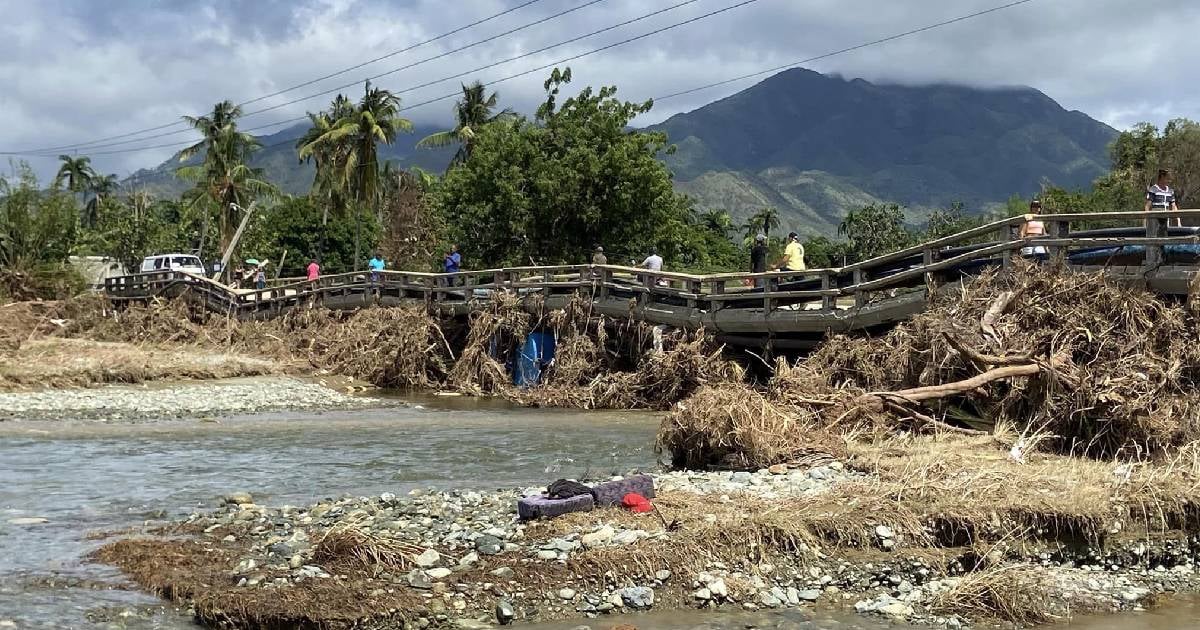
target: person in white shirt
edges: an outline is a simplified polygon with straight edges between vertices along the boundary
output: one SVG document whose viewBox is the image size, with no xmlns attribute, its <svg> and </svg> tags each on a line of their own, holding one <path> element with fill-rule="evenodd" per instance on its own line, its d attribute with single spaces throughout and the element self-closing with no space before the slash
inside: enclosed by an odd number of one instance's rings
<svg viewBox="0 0 1200 630">
<path fill-rule="evenodd" d="M 663 264 L 663 258 L 659 256 L 655 248 L 651 248 L 650 253 L 641 264 L 641 267 L 651 271 L 661 271 Z M 667 281 L 663 278 L 658 278 L 655 283 L 659 286 L 667 286 Z"/>
<path fill-rule="evenodd" d="M 651 248 L 650 253 L 641 264 L 642 267 L 652 271 L 662 271 L 663 259 L 657 252 L 655 248 Z"/>
<path fill-rule="evenodd" d="M 1165 210 L 1178 211 L 1177 201 L 1173 190 L 1170 186 L 1170 172 L 1164 169 L 1160 169 L 1157 174 L 1156 183 L 1148 187 L 1146 195 L 1145 211 L 1160 211 Z M 1181 218 L 1175 220 L 1177 225 L 1181 225 Z"/>
</svg>

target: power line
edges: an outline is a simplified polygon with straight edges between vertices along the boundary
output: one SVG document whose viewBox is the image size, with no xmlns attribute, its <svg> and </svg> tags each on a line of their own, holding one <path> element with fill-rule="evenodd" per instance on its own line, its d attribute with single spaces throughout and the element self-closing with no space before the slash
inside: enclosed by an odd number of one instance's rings
<svg viewBox="0 0 1200 630">
<path fill-rule="evenodd" d="M 1028 3 L 1034 0 L 1018 0 L 1006 4 L 907 31 L 795 62 L 669 94 L 653 99 L 660 101 L 766 74 L 891 41 Z M 488 82 L 489 85 L 505 82 L 620 46 L 748 4 L 756 0 L 746 0 L 740 3 L 636 36 L 544 65 Z M 92 153 L 98 155 L 133 152 L 152 149 L 183 146 L 192 143 L 188 141 Z M 406 111 L 459 96 L 455 92 L 403 107 L 400 111 Z M 248 132 L 305 120 L 305 116 L 242 130 Z M 268 148 L 292 142 L 288 140 L 263 147 Z M 27 152 L 20 155 L 32 155 Z"/>
<path fill-rule="evenodd" d="M 588 0 L 587 2 L 500 33 L 465 45 L 388 71 L 381 74 L 363 79 L 321 92 L 298 98 L 279 104 L 244 113 L 239 118 L 243 118 L 271 111 L 317 97 L 333 93 L 372 80 L 380 78 L 433 61 L 441 59 L 457 53 L 507 36 L 526 29 L 548 22 L 568 14 L 599 3 L 606 0 Z M 191 132 L 190 128 L 177 130 L 115 142 L 98 142 L 85 143 L 91 148 L 105 148 L 124 145 Z M 82 148 L 86 145 L 68 145 L 77 148 Z M 259 101 L 266 96 L 243 103 Z M 157 129 L 166 128 L 178 123 L 162 126 Z M 689 0 L 684 4 L 697 1 L 698 0 Z M 293 120 L 303 120 L 303 116 Z M 335 76 L 339 73 L 328 76 Z"/>
<path fill-rule="evenodd" d="M 400 94 L 464 76 L 476 72 L 522 59 L 628 25 L 696 2 L 699 0 L 685 0 L 676 4 L 575 37 L 512 57 L 487 64 L 471 70 L 392 93 Z M 242 117 L 247 117 L 273 110 L 314 98 L 327 95 L 356 86 L 367 81 L 373 81 L 441 57 L 441 55 L 403 66 L 359 81 L 346 84 L 317 93 L 247 113 Z M 749 0 L 747 3 L 758 0 Z"/>
<path fill-rule="evenodd" d="M 501 17 L 543 0 L 527 0 L 522 3 L 433 37 L 344 69 L 268 94 L 249 99 L 238 104 L 242 106 L 275 97 L 352 71 L 363 67 L 413 50 Z M 165 124 L 80 143 L 28 150 L 22 153 L 28 154 L 73 149 L 104 143 L 110 141 L 169 128 L 182 123 L 179 119 Z M 582 8 L 603 0 L 594 0 L 571 10 Z M 160 135 L 133 140 L 138 141 L 149 140 Z M 12 155 L 19 152 L 0 152 L 0 154 Z"/>
<path fill-rule="evenodd" d="M 694 3 L 700 0 L 684 0 L 673 5 L 660 9 L 602 28 L 518 55 L 486 64 L 473 69 L 423 83 L 393 92 L 396 96 L 513 62 L 633 24 Z M 491 83 L 502 82 L 540 70 L 643 38 L 758 1 L 745 0 L 741 3 L 718 10 L 632 38 L 509 77 Z M 244 114 L 244 118 L 340 91 L 364 82 L 363 80 L 348 84 Z M 190 141 L 152 145 L 121 150 L 89 151 L 89 155 L 103 155 L 190 144 Z M 112 147 L 190 132 L 190 128 L 146 137 L 98 145 L 94 148 Z M 264 125 L 242 129 L 244 133 L 305 120 L 307 116 L 300 116 Z M 457 51 L 450 52 L 400 67 L 365 80 L 374 80 L 452 53 Z M 600 2 L 604 0 L 592 0 L 572 10 Z M 431 102 L 457 96 L 454 93 Z M 477 42 L 457 50 L 468 48 L 482 42 Z"/>
<path fill-rule="evenodd" d="M 1017 0 L 1007 4 L 950 19 L 893 35 L 852 46 L 806 59 L 743 75 L 655 98 L 656 102 L 673 98 L 759 76 L 807 64 L 845 53 L 888 42 L 985 15 L 1028 3 L 1034 0 Z"/>
</svg>

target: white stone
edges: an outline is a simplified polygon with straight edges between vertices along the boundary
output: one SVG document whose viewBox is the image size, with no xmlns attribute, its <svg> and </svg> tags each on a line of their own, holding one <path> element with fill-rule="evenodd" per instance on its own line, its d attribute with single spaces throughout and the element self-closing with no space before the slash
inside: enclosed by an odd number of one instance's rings
<svg viewBox="0 0 1200 630">
<path fill-rule="evenodd" d="M 428 549 L 413 559 L 419 567 L 428 568 L 435 566 L 440 561 L 441 557 L 437 551 L 433 549 Z"/>
<path fill-rule="evenodd" d="M 442 567 L 427 569 L 426 574 L 433 579 L 442 579 L 452 574 L 450 569 Z"/>
</svg>

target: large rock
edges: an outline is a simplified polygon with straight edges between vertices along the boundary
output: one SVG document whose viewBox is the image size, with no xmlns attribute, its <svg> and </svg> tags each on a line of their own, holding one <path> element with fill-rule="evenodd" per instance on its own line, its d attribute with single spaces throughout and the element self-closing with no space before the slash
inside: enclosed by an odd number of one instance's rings
<svg viewBox="0 0 1200 630">
<path fill-rule="evenodd" d="M 435 549 L 428 549 L 414 558 L 414 560 L 418 567 L 426 568 L 430 568 L 437 565 L 441 558 L 440 554 Z"/>
<path fill-rule="evenodd" d="M 653 606 L 655 597 L 653 589 L 642 586 L 621 589 L 619 593 L 623 602 L 626 607 L 637 609 L 647 609 Z"/>
<path fill-rule="evenodd" d="M 515 618 L 515 610 L 513 606 L 507 599 L 499 599 L 495 606 L 495 614 L 497 621 L 500 625 L 508 625 L 512 623 Z"/>
<path fill-rule="evenodd" d="M 606 525 L 595 531 L 582 536 L 581 541 L 584 546 L 591 548 L 602 546 L 612 540 L 615 534 L 615 530 L 611 527 Z"/>
<path fill-rule="evenodd" d="M 223 503 L 228 504 L 236 505 L 239 504 L 252 504 L 254 503 L 252 495 L 248 492 L 240 491 L 231 493 L 223 497 Z"/>
<path fill-rule="evenodd" d="M 498 537 L 488 534 L 484 534 L 475 540 L 474 544 L 477 551 L 483 555 L 497 555 L 503 550 L 503 543 Z"/>
</svg>

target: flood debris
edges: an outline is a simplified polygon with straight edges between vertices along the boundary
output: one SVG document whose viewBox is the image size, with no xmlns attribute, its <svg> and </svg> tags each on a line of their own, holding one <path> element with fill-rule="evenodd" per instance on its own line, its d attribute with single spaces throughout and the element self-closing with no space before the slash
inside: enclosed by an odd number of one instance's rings
<svg viewBox="0 0 1200 630">
<path fill-rule="evenodd" d="M 1062 618 L 1084 611 L 1126 610 L 1149 602 L 1156 594 L 1192 588 L 1200 546 L 1179 531 L 1148 538 L 1135 520 L 1125 521 L 1130 536 L 1112 536 L 1102 545 L 1062 544 L 1069 539 L 1015 528 L 970 540 L 947 535 L 938 515 L 968 508 L 972 498 L 955 507 L 955 492 L 908 502 L 897 501 L 898 485 L 858 468 L 851 461 L 756 472 L 671 472 L 656 475 L 657 504 L 679 525 L 665 528 L 659 518 L 618 508 L 600 508 L 543 521 L 519 522 L 514 509 L 516 498 L 545 489 L 422 491 L 407 496 L 343 497 L 296 508 L 229 503 L 144 535 L 108 543 L 94 557 L 120 568 L 142 587 L 189 607 L 204 624 L 249 628 L 298 627 L 349 628 L 460 627 L 473 624 L 599 617 L 637 610 L 736 607 L 745 609 L 824 608 L 955 627 L 969 621 L 1000 620 L 1024 624 Z M 996 517 L 979 516 L 980 529 Z"/>
<path fill-rule="evenodd" d="M 1117 284 L 1099 274 L 1067 272 L 1031 265 L 1011 273 L 986 273 L 953 291 L 938 294 L 928 310 L 879 337 L 834 336 L 811 355 L 791 365 L 780 362 L 761 402 L 744 392 L 701 392 L 679 404 L 660 434 L 659 445 L 674 454 L 678 463 L 693 466 L 739 460 L 749 467 L 785 462 L 795 448 L 796 434 L 824 435 L 825 430 L 844 434 L 953 433 L 977 436 L 1006 425 L 1046 450 L 1092 457 L 1119 457 L 1134 460 L 1168 455 L 1200 437 L 1200 344 L 1195 343 L 1200 325 L 1187 305 L 1166 300 L 1141 289 Z M 744 403 L 727 404 L 735 396 Z"/>
</svg>

